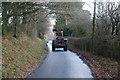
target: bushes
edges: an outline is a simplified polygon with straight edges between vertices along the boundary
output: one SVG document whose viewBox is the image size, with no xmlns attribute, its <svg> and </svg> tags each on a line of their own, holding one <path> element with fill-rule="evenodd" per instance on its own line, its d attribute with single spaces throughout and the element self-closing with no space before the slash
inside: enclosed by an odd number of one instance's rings
<svg viewBox="0 0 120 80">
<path fill-rule="evenodd" d="M 71 36 L 71 35 L 73 31 L 72 29 L 67 26 L 65 26 L 64 28 L 63 26 L 64 36 Z"/>
<path fill-rule="evenodd" d="M 111 59 L 119 61 L 120 59 L 120 53 L 119 55 L 120 51 L 120 42 L 117 38 L 113 38 L 108 36 L 104 36 L 100 37 L 95 37 L 94 41 L 92 44 L 92 39 L 87 37 L 81 38 L 69 38 L 69 43 L 72 47 L 81 49 L 82 50 L 90 52 L 96 55 L 97 55 L 110 58 Z"/>
</svg>

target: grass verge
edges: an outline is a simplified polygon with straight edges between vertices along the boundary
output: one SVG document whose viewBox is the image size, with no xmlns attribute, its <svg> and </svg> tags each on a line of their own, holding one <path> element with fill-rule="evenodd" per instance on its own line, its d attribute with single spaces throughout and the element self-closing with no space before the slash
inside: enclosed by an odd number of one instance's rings
<svg viewBox="0 0 120 80">
<path fill-rule="evenodd" d="M 3 39 L 2 37 L 2 55 L 3 59 L 2 62 L 3 63 L 2 66 L 3 73 L 2 71 L 3 78 L 24 78 L 32 73 L 38 66 L 42 61 L 42 60 L 45 56 L 47 52 L 45 45 L 46 47 L 46 42 L 47 41 L 36 38 L 31 38 L 33 39 L 26 37 L 21 37 L 18 39 L 8 37 L 4 37 Z"/>
</svg>

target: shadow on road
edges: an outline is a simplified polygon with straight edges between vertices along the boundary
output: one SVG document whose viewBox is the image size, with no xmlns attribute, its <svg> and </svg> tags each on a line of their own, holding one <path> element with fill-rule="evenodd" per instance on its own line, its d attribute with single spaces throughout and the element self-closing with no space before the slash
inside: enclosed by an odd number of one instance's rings
<svg viewBox="0 0 120 80">
<path fill-rule="evenodd" d="M 56 50 L 54 51 L 52 52 L 66 52 L 68 51 L 60 50 Z"/>
</svg>

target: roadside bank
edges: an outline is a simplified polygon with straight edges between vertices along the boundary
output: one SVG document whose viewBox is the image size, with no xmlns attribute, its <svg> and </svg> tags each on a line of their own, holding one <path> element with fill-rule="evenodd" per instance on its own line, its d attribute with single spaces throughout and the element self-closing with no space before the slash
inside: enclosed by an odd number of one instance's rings
<svg viewBox="0 0 120 80">
<path fill-rule="evenodd" d="M 118 78 L 118 62 L 110 59 L 109 58 L 105 58 L 101 56 L 98 56 L 86 51 L 81 50 L 79 46 L 78 44 L 81 44 L 79 42 L 79 38 L 78 40 L 76 39 L 75 41 L 69 40 L 71 41 L 73 41 L 68 43 L 69 45 L 69 50 L 74 52 L 82 59 L 83 59 L 84 62 L 89 66 L 92 71 L 92 76 L 93 74 L 94 78 L 107 78 L 105 79 L 114 78 Z M 77 46 L 74 45 L 77 44 Z M 79 48 L 77 48 L 78 46 Z"/>
<path fill-rule="evenodd" d="M 3 78 L 24 78 L 31 74 L 35 69 L 39 67 L 45 57 L 46 57 L 47 53 L 47 48 L 46 43 L 48 43 L 44 40 L 42 40 L 38 38 L 31 38 L 24 36 L 25 37 L 20 37 L 19 39 L 8 37 L 3 37 L 2 40 L 2 64 L 3 62 L 2 67 L 2 74 Z"/>
</svg>

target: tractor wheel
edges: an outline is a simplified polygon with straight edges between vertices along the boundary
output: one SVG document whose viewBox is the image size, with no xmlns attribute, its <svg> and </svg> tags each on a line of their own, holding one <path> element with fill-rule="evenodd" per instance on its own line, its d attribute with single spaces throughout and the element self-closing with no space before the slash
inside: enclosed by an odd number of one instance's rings
<svg viewBox="0 0 120 80">
<path fill-rule="evenodd" d="M 67 51 L 67 46 L 64 46 L 64 51 Z"/>
<path fill-rule="evenodd" d="M 52 51 L 55 51 L 54 40 L 52 42 Z"/>
<path fill-rule="evenodd" d="M 53 44 L 52 47 L 52 51 L 55 51 L 55 48 Z"/>
</svg>

